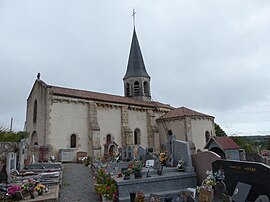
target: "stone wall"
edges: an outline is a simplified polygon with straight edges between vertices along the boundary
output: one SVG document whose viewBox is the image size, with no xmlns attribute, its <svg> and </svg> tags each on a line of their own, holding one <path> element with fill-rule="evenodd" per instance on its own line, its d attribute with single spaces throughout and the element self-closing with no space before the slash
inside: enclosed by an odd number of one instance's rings
<svg viewBox="0 0 270 202">
<path fill-rule="evenodd" d="M 16 152 L 18 149 L 18 144 L 15 142 L 0 142 L 0 162 L 5 162 L 6 160 L 7 154 L 10 152 Z"/>
</svg>

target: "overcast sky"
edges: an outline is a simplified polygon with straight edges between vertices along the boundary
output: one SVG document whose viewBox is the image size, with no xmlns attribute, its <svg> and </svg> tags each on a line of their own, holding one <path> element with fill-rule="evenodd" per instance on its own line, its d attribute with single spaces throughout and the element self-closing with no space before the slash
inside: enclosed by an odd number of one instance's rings
<svg viewBox="0 0 270 202">
<path fill-rule="evenodd" d="M 48 84 L 113 94 L 123 95 L 123 79 L 126 69 L 133 28 L 132 9 L 136 7 L 136 28 L 146 67 L 151 79 L 152 98 L 158 101 L 170 104 L 175 107 L 185 106 L 192 109 L 215 116 L 215 121 L 229 134 L 270 134 L 270 1 L 266 0 L 255 1 L 251 0 L 197 0 L 112 0 L 28 0 L 20 1 L 0 0 L 0 126 L 9 127 L 11 117 L 15 118 L 14 125 L 14 130 L 23 130 L 25 118 L 26 100 L 38 73 L 42 73 L 40 78 Z"/>
</svg>

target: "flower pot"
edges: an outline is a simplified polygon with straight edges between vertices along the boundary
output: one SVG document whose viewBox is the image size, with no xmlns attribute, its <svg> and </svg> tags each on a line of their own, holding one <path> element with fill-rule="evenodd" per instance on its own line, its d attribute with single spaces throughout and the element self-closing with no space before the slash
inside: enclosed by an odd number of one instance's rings
<svg viewBox="0 0 270 202">
<path fill-rule="evenodd" d="M 113 200 L 110 200 L 106 199 L 102 194 L 102 202 L 113 202 Z"/>
<path fill-rule="evenodd" d="M 135 179 L 143 178 L 142 177 L 142 173 L 141 172 L 139 173 L 134 173 Z"/>
<path fill-rule="evenodd" d="M 123 177 L 124 180 L 129 180 L 130 179 L 130 175 L 124 175 L 124 179 Z"/>
</svg>

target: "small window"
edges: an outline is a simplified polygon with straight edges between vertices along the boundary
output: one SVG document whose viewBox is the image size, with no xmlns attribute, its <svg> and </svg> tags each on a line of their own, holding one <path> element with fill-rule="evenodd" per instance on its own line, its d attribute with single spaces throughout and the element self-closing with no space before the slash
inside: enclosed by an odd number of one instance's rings
<svg viewBox="0 0 270 202">
<path fill-rule="evenodd" d="M 126 85 L 126 96 L 130 96 L 130 86 L 128 82 Z"/>
<path fill-rule="evenodd" d="M 140 82 L 136 81 L 134 83 L 134 95 L 140 95 L 140 90 L 139 83 Z"/>
<path fill-rule="evenodd" d="M 76 135 L 74 134 L 72 134 L 70 138 L 70 148 L 76 148 Z"/>
<path fill-rule="evenodd" d="M 206 144 L 208 142 L 210 138 L 210 134 L 209 131 L 206 131 L 205 134 L 205 138 Z"/>
<path fill-rule="evenodd" d="M 173 134 L 171 130 L 168 130 L 168 135 L 170 136 L 174 135 Z"/>
<path fill-rule="evenodd" d="M 140 130 L 139 129 L 135 129 L 134 134 L 134 144 L 137 145 L 141 144 L 141 137 Z"/>
<path fill-rule="evenodd" d="M 107 143 L 111 142 L 111 135 L 109 133 L 106 137 L 106 143 Z"/>
<path fill-rule="evenodd" d="M 33 116 L 33 122 L 36 123 L 37 119 L 37 100 L 35 100 L 34 103 Z"/>
</svg>

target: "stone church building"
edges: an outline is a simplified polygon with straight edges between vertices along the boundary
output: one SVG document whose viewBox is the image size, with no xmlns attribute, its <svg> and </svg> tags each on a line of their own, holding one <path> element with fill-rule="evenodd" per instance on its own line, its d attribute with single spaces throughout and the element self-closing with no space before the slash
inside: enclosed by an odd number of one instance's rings
<svg viewBox="0 0 270 202">
<path fill-rule="evenodd" d="M 164 150 L 168 135 L 175 135 L 176 139 L 188 141 L 195 152 L 198 149 L 203 149 L 206 143 L 206 139 L 215 135 L 214 126 L 214 117 L 183 107 L 179 108 L 175 108 L 167 104 L 156 102 L 151 100 L 151 92 L 150 77 L 145 68 L 144 62 L 135 29 L 134 29 L 127 68 L 126 73 L 123 78 L 124 86 L 124 96 L 60 87 L 47 84 L 41 80 L 39 75 L 34 84 L 27 100 L 26 127 L 26 131 L 30 133 L 29 142 L 30 146 L 39 145 L 37 146 L 50 145 L 52 149 L 52 153 L 59 161 L 59 149 L 70 149 L 73 153 L 75 162 L 77 152 L 86 152 L 92 159 L 101 158 L 105 158 L 117 152 L 119 148 L 132 145 L 135 149 L 140 145 L 146 148 L 150 148 L 157 152 Z"/>
</svg>

